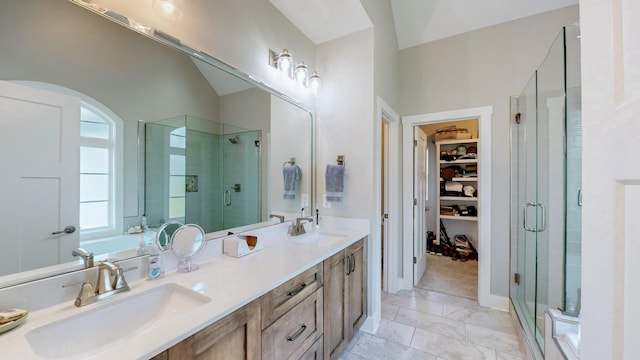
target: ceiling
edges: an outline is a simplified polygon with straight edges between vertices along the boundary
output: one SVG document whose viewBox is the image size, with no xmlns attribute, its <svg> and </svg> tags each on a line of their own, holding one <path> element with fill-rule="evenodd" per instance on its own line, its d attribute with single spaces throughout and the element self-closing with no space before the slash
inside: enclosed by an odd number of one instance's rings
<svg viewBox="0 0 640 360">
<path fill-rule="evenodd" d="M 394 19 L 399 49 L 403 49 L 509 21 L 577 4 L 580 0 L 410 0 L 390 0 Z M 269 0 L 277 8 L 314 43 L 318 44 L 335 39 L 372 26 L 371 22 L 359 0 Z"/>
</svg>

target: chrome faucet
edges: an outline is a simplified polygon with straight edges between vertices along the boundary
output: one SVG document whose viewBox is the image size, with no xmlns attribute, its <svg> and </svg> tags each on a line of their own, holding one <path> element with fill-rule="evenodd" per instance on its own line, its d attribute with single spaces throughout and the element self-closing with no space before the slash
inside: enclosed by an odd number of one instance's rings
<svg viewBox="0 0 640 360">
<path fill-rule="evenodd" d="M 100 263 L 98 267 L 98 279 L 95 287 L 89 282 L 83 282 L 80 292 L 75 301 L 75 305 L 79 307 L 93 303 L 104 299 L 119 293 L 129 291 L 130 289 L 124 277 L 123 270 L 121 266 L 106 261 Z"/>
<path fill-rule="evenodd" d="M 83 258 L 85 268 L 90 268 L 94 266 L 94 254 L 91 252 L 89 252 L 82 248 L 77 248 L 79 249 L 74 249 L 72 252 L 72 256 L 76 257 L 79 256 Z"/>
<path fill-rule="evenodd" d="M 298 236 L 306 233 L 304 226 L 305 225 L 301 222 L 304 221 L 312 222 L 315 220 L 311 217 L 300 217 L 295 219 L 295 223 L 290 226 L 289 229 L 289 236 Z"/>
<path fill-rule="evenodd" d="M 278 218 L 280 222 L 280 223 L 284 223 L 285 217 L 282 215 L 271 214 L 270 213 L 269 218 Z"/>
</svg>

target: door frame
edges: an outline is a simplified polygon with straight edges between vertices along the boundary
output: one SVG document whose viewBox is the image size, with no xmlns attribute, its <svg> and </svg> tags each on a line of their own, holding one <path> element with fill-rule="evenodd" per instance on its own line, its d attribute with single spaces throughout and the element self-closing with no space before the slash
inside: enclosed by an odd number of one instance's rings
<svg viewBox="0 0 640 360">
<path fill-rule="evenodd" d="M 481 215 L 478 221 L 478 302 L 482 306 L 508 310 L 508 298 L 506 304 L 501 297 L 491 297 L 491 288 L 491 129 L 493 106 L 480 107 L 407 116 L 402 118 L 403 138 L 403 211 L 409 214 L 413 209 L 413 128 L 418 125 L 477 118 L 479 130 L 478 152 L 480 155 L 478 159 L 479 173 L 478 190 L 480 197 L 478 204 L 478 210 Z M 402 248 L 403 270 L 401 287 L 405 289 L 412 289 L 413 285 L 413 218 L 403 217 L 403 244 Z"/>
<path fill-rule="evenodd" d="M 402 206 L 400 194 L 402 184 L 401 179 L 401 148 L 400 143 L 401 135 L 400 126 L 401 118 L 386 101 L 377 95 L 374 123 L 373 173 L 377 175 L 373 177 L 373 194 L 374 204 L 371 215 L 371 234 L 366 256 L 367 270 L 370 275 L 367 279 L 368 305 L 369 315 L 361 329 L 374 334 L 381 320 L 381 300 L 382 290 L 381 265 L 380 260 L 382 256 L 381 249 L 381 215 L 382 207 L 381 190 L 382 154 L 382 124 L 384 120 L 388 125 L 389 168 L 388 195 L 389 201 L 387 205 L 389 210 L 388 233 L 390 239 L 401 239 L 400 222 L 402 218 Z M 385 281 L 386 291 L 394 293 L 400 290 L 399 284 L 401 275 L 400 267 L 402 244 L 400 240 L 395 241 L 391 240 L 385 244 Z"/>
</svg>

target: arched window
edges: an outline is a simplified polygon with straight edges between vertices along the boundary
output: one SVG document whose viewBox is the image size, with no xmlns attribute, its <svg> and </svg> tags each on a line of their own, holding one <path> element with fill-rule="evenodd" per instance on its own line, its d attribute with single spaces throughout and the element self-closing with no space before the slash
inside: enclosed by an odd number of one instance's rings
<svg viewBox="0 0 640 360">
<path fill-rule="evenodd" d="M 102 105 L 85 98 L 81 98 L 80 147 L 80 217 L 79 221 L 81 241 L 106 236 L 122 233 L 122 199 L 121 182 L 117 180 L 122 178 L 122 160 L 118 145 L 122 126 L 118 118 Z"/>
</svg>

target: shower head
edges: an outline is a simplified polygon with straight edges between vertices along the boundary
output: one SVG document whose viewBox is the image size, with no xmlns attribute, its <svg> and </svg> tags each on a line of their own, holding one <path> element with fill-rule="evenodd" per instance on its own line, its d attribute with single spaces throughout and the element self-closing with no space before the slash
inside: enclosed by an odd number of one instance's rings
<svg viewBox="0 0 640 360">
<path fill-rule="evenodd" d="M 227 139 L 233 144 L 237 144 L 238 143 L 240 138 L 239 139 L 239 135 L 236 135 L 235 137 Z"/>
</svg>

